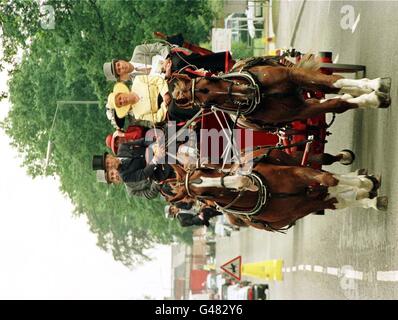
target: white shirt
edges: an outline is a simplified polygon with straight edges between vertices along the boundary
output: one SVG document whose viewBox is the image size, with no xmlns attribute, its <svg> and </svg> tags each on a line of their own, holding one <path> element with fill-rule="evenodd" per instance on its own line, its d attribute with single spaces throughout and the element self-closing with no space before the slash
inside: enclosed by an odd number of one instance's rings
<svg viewBox="0 0 398 320">
<path fill-rule="evenodd" d="M 153 76 L 159 76 L 164 79 L 165 75 L 165 74 L 161 72 L 162 63 L 166 60 L 161 56 L 159 55 L 156 55 L 152 57 L 152 64 L 150 65 L 144 64 L 131 61 L 130 62 L 134 67 L 134 71 L 130 74 L 131 78 L 133 78 L 137 75 L 143 75 L 147 74 Z M 150 73 L 147 73 L 148 69 L 150 69 Z"/>
</svg>

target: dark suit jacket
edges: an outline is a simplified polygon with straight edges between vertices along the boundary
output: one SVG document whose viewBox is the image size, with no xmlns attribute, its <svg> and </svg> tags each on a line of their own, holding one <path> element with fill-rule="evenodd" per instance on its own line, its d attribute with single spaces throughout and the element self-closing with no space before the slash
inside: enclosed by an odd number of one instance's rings
<svg viewBox="0 0 398 320">
<path fill-rule="evenodd" d="M 124 160 L 119 168 L 119 174 L 124 182 L 135 182 L 149 179 L 159 181 L 167 179 L 173 172 L 172 168 L 166 164 L 161 165 L 147 164 L 145 157 L 147 147 L 154 142 L 147 142 L 144 138 L 133 141 L 130 141 L 120 145 L 118 151 L 117 156 L 120 158 L 127 158 Z"/>
<path fill-rule="evenodd" d="M 122 162 L 121 166 L 119 168 L 119 173 L 121 177 L 124 182 L 136 182 L 152 178 L 156 165 L 153 164 L 147 165 L 145 157 L 146 149 L 152 142 L 148 142 L 143 138 L 138 140 L 127 142 L 120 145 L 118 151 L 117 156 L 120 158 L 126 158 L 126 160 Z"/>
<path fill-rule="evenodd" d="M 155 182 L 148 180 L 142 180 L 144 181 L 136 182 L 129 182 L 125 183 L 126 190 L 129 196 L 137 196 L 144 197 L 147 199 L 152 199 L 157 198 L 160 192 L 161 185 L 155 183 Z"/>
<path fill-rule="evenodd" d="M 193 214 L 187 213 L 182 212 L 177 215 L 177 219 L 178 219 L 182 227 L 194 226 L 200 226 L 204 225 L 209 226 L 209 222 L 201 219 L 196 215 L 191 215 Z"/>
</svg>

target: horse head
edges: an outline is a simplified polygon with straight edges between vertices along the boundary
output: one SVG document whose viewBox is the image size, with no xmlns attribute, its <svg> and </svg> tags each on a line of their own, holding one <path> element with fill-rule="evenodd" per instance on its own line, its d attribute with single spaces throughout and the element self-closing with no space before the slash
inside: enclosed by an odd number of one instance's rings
<svg viewBox="0 0 398 320">
<path fill-rule="evenodd" d="M 173 77 L 175 80 L 174 84 L 175 82 L 173 93 L 172 91 L 172 96 L 176 104 L 179 108 L 185 109 L 189 109 L 193 107 L 193 99 L 191 89 L 192 91 L 192 79 L 188 76 L 184 74 L 174 74 Z"/>
<path fill-rule="evenodd" d="M 180 165 L 176 164 L 170 164 L 170 165 L 173 169 L 176 175 L 176 178 L 171 180 L 175 180 L 175 182 L 168 182 L 173 191 L 173 195 L 167 195 L 165 199 L 169 202 L 175 202 L 180 201 L 188 196 L 188 195 L 184 186 L 185 177 L 187 173 Z"/>
</svg>

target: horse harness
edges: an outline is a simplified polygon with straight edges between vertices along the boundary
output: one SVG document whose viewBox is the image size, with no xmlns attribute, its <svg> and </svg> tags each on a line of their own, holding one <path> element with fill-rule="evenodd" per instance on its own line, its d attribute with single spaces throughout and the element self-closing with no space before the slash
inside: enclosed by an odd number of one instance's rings
<svg viewBox="0 0 398 320">
<path fill-rule="evenodd" d="M 253 96 L 249 101 L 250 101 L 249 107 L 245 109 L 239 109 L 240 115 L 246 116 L 254 112 L 259 105 L 260 105 L 262 96 L 261 91 L 261 86 L 255 78 L 254 75 L 247 71 L 241 72 L 235 72 L 221 75 L 220 78 L 224 80 L 231 80 L 231 84 L 228 88 L 227 94 L 231 102 L 233 98 L 232 86 L 235 84 L 233 80 L 236 80 L 236 78 L 245 80 L 245 81 L 249 82 L 250 86 L 255 90 L 254 98 Z M 225 112 L 230 113 L 236 113 L 236 110 L 229 111 L 225 110 Z"/>
</svg>

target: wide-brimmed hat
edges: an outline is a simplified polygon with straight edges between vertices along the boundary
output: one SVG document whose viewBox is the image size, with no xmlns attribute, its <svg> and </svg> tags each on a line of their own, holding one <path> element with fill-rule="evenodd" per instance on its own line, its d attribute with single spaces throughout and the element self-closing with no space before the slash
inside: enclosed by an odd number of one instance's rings
<svg viewBox="0 0 398 320">
<path fill-rule="evenodd" d="M 117 154 L 117 152 L 115 144 L 115 140 L 116 138 L 114 134 L 110 134 L 106 137 L 105 142 L 106 146 L 111 149 L 114 154 Z"/>
<path fill-rule="evenodd" d="M 117 81 L 118 79 L 115 68 L 115 64 L 117 60 L 114 59 L 110 62 L 108 62 L 104 63 L 103 67 L 103 71 L 105 76 L 108 81 Z"/>
<path fill-rule="evenodd" d="M 120 118 L 124 118 L 127 114 L 131 107 L 131 105 L 121 106 L 123 107 L 117 107 L 116 104 L 116 96 L 121 93 L 128 93 L 130 92 L 129 88 L 125 84 L 121 82 L 118 82 L 114 85 L 113 92 L 108 95 L 108 104 L 110 107 L 116 111 L 116 115 Z"/>
<path fill-rule="evenodd" d="M 116 114 L 115 109 L 111 108 L 106 102 L 106 115 L 109 121 L 111 121 L 112 126 L 122 129 L 124 128 L 126 118 L 119 118 Z"/>
<path fill-rule="evenodd" d="M 93 171 L 94 170 L 102 170 L 106 171 L 106 162 L 105 160 L 108 153 L 106 152 L 102 155 L 93 155 L 92 164 Z"/>
</svg>

